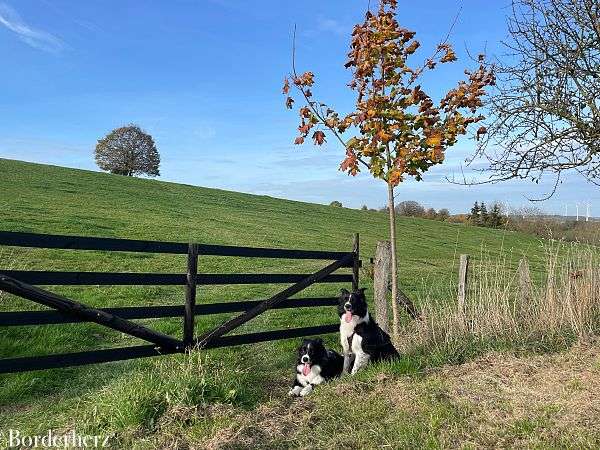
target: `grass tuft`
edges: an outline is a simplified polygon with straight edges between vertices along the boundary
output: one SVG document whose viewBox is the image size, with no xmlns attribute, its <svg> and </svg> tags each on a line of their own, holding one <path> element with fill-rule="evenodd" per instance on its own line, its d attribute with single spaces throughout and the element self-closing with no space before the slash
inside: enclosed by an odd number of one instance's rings
<svg viewBox="0 0 600 450">
<path fill-rule="evenodd" d="M 597 248 L 582 245 L 558 243 L 546 247 L 546 268 L 537 284 L 533 281 L 524 283 L 508 260 L 482 256 L 470 274 L 468 297 L 464 309 L 460 309 L 450 289 L 446 299 L 441 301 L 426 297 L 420 300 L 424 320 L 404 324 L 402 349 L 407 354 L 428 355 L 429 363 L 433 365 L 437 362 L 452 363 L 464 362 L 485 351 L 498 349 L 551 351 L 562 350 L 578 340 L 584 340 L 596 334 L 600 328 L 600 253 Z"/>
<path fill-rule="evenodd" d="M 226 367 L 225 362 L 214 362 L 198 351 L 190 354 L 168 357 L 157 362 L 153 370 L 136 372 L 132 376 L 122 377 L 107 385 L 84 400 L 80 406 L 82 414 L 77 424 L 88 431 L 116 435 L 134 430 L 138 433 L 153 433 L 166 424 L 188 424 L 202 416 L 205 410 L 214 404 L 230 405 L 246 409 L 254 405 L 257 400 L 256 394 L 249 389 L 248 372 L 241 368 Z"/>
</svg>

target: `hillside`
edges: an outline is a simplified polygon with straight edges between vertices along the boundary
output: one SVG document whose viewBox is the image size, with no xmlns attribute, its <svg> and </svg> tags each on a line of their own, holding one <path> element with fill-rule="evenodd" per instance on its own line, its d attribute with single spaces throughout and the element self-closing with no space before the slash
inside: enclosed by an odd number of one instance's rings
<svg viewBox="0 0 600 450">
<path fill-rule="evenodd" d="M 373 255 L 376 242 L 387 236 L 387 216 L 376 212 L 353 210 L 164 182 L 0 159 L 0 230 L 180 241 L 252 246 L 334 250 L 351 250 L 352 233 L 360 233 L 362 258 L 366 263 Z M 213 434 L 220 425 L 231 425 L 230 420 L 210 411 L 225 404 L 242 412 L 284 394 L 297 340 L 274 343 L 211 351 L 192 361 L 177 356 L 6 376 L 0 376 L 0 430 L 17 426 L 25 432 L 43 431 L 49 427 L 113 433 L 120 443 L 131 443 L 134 435 L 158 433 L 157 421 L 175 405 L 212 405 L 191 431 L 199 438 Z M 528 255 L 534 275 L 539 274 L 545 260 L 540 241 L 527 235 L 410 218 L 400 218 L 398 224 L 401 287 L 417 302 L 453 299 L 458 254 L 469 253 L 476 264 L 483 259 L 504 260 L 507 268 L 514 269 L 522 253 Z M 164 255 L 110 255 L 101 253 L 29 249 L 0 249 L 2 266 L 26 267 L 30 269 L 183 272 L 186 258 Z M 0 329 L 0 355 L 10 357 L 74 351 L 130 344 L 130 340 L 90 324 Z M 183 289 L 168 287 L 93 287 L 52 288 L 95 306 L 182 304 Z M 320 265 L 315 263 L 200 257 L 200 272 L 287 272 L 291 269 L 304 272 Z M 332 309 L 322 308 L 308 311 L 294 310 L 271 312 L 251 322 L 245 329 L 270 329 L 328 323 L 337 320 Z M 209 302 L 261 298 L 282 288 L 278 286 L 237 286 L 233 287 L 199 287 L 198 302 Z M 0 311 L 35 309 L 30 303 L 7 296 L 0 299 Z M 166 333 L 179 334 L 181 326 L 179 319 L 154 321 L 152 326 Z M 335 295 L 340 286 L 322 285 L 310 289 L 305 295 Z M 418 371 L 421 363 L 407 358 L 396 369 L 401 373 Z M 199 319 L 199 331 L 224 320 L 221 316 Z M 363 283 L 371 293 L 370 280 L 363 274 Z M 334 334 L 326 342 L 337 348 Z M 186 427 L 184 419 L 177 426 Z"/>
<path fill-rule="evenodd" d="M 0 159 L 0 188 L 2 192 L 0 216 L 2 230 L 129 238 L 189 241 L 235 245 L 350 250 L 352 233 L 360 232 L 362 256 L 371 257 L 377 240 L 385 239 L 387 234 L 387 217 L 379 213 L 326 206 L 171 183 Z M 468 253 L 476 258 L 483 248 L 492 256 L 504 255 L 512 251 L 519 254 L 538 255 L 539 240 L 525 235 L 414 218 L 399 218 L 398 227 L 401 278 L 405 291 L 417 292 L 422 278 L 443 276 L 452 273 L 456 253 Z"/>
</svg>

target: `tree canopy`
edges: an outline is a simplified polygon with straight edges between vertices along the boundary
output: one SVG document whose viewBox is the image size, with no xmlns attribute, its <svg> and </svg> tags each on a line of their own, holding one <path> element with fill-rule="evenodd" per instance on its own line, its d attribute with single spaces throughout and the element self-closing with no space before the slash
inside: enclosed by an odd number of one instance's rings
<svg viewBox="0 0 600 450">
<path fill-rule="evenodd" d="M 112 130 L 107 136 L 99 140 L 96 146 L 95 153 L 95 159 L 97 164 L 100 169 L 108 171 L 114 174 L 129 176 L 144 174 L 150 176 L 159 176 L 160 156 L 153 139 L 150 135 L 141 130 L 139 126 L 133 125 L 129 125 Z"/>
</svg>

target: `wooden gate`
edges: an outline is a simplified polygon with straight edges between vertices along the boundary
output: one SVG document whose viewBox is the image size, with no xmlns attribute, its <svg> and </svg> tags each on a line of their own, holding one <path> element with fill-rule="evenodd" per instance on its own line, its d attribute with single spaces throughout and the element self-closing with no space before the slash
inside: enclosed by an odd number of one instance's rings
<svg viewBox="0 0 600 450">
<path fill-rule="evenodd" d="M 215 348 L 335 332 L 339 329 L 337 324 L 258 332 L 236 335 L 226 335 L 269 309 L 330 306 L 337 305 L 337 297 L 290 299 L 297 293 L 316 283 L 352 282 L 352 288 L 357 288 L 359 279 L 359 238 L 355 235 L 352 252 L 338 252 L 244 247 L 120 239 L 49 235 L 13 232 L 0 232 L 0 245 L 56 249 L 177 254 L 187 254 L 187 270 L 186 274 L 155 273 L 59 272 L 55 271 L 5 270 L 0 267 L 0 290 L 46 306 L 55 310 L 6 312 L 0 313 L 0 326 L 33 326 L 82 322 L 92 322 L 146 341 L 149 345 L 30 357 L 6 358 L 0 360 L 0 374 L 98 363 L 185 352 L 197 349 Z M 97 309 L 38 287 L 41 285 L 186 285 L 185 301 L 179 306 L 143 306 Z M 312 274 L 198 274 L 198 258 L 203 255 L 239 257 L 332 260 L 327 266 Z M 196 304 L 196 287 L 202 285 L 268 284 L 275 283 L 295 283 L 266 300 Z M 168 317 L 183 317 L 183 341 L 136 323 L 131 319 L 163 318 Z M 243 313 L 199 336 L 194 336 L 195 316 L 241 311 Z M 352 274 L 334 274 L 339 268 L 352 268 Z"/>
</svg>

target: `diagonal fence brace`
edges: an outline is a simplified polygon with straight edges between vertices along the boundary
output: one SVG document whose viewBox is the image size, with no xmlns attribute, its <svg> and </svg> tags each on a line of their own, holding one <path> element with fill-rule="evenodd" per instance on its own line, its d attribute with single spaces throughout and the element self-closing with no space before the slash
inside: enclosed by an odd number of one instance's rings
<svg viewBox="0 0 600 450">
<path fill-rule="evenodd" d="M 244 313 L 224 323 L 218 327 L 212 330 L 207 332 L 195 340 L 194 348 L 202 348 L 206 346 L 216 339 L 231 331 L 249 321 L 260 314 L 286 300 L 311 285 L 320 281 L 339 268 L 344 267 L 355 257 L 352 253 L 336 261 L 315 273 L 309 275 L 297 283 L 276 294 L 270 298 L 258 304 L 258 305 Z"/>
<path fill-rule="evenodd" d="M 157 332 L 131 321 L 123 319 L 108 312 L 90 307 L 54 293 L 26 284 L 6 275 L 0 274 L 0 290 L 35 302 L 55 309 L 63 313 L 116 330 L 155 344 L 160 347 L 176 351 L 183 351 L 183 342 L 164 334 Z"/>
</svg>

